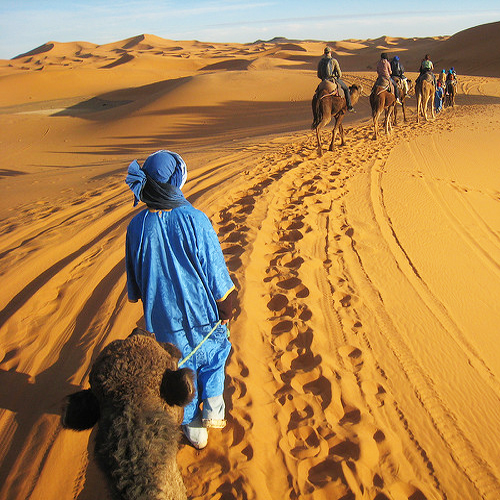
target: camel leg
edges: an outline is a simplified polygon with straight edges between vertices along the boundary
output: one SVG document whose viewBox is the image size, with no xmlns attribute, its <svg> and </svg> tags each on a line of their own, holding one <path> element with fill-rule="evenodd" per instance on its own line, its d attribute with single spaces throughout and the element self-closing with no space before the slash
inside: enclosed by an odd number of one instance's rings
<svg viewBox="0 0 500 500">
<path fill-rule="evenodd" d="M 391 119 L 393 107 L 387 107 L 385 111 L 385 121 L 384 119 L 385 131 L 385 132 L 388 137 L 391 133 Z"/>
<path fill-rule="evenodd" d="M 428 94 L 425 98 L 424 112 L 425 116 L 425 121 L 429 121 L 428 110 L 429 103 L 430 99 L 430 97 Z M 433 110 L 433 106 L 431 105 L 432 110 Z"/>
<path fill-rule="evenodd" d="M 421 110 L 421 97 L 420 92 L 417 96 L 417 114 L 416 112 L 417 123 L 419 123 L 419 117 Z"/>
<path fill-rule="evenodd" d="M 318 145 L 318 153 L 320 157 L 323 155 L 322 151 L 320 135 L 320 131 L 322 128 L 327 126 L 330 122 L 332 118 L 330 109 L 325 109 L 326 105 L 324 108 L 323 106 L 323 117 L 321 121 L 317 126 L 316 128 Z"/>
<path fill-rule="evenodd" d="M 333 151 L 335 146 L 334 147 L 336 137 L 337 129 L 338 126 L 336 122 L 335 125 L 333 128 L 332 133 L 332 137 L 331 142 L 329 147 L 329 151 Z"/>
<path fill-rule="evenodd" d="M 335 146 L 335 141 L 337 133 L 338 132 L 340 136 L 341 142 L 341 146 L 345 145 L 344 144 L 344 134 L 342 122 L 343 122 L 344 115 L 342 114 L 339 116 L 335 116 L 335 124 L 332 135 L 332 141 L 330 147 L 330 151 L 333 151 Z"/>
<path fill-rule="evenodd" d="M 405 103 L 403 99 L 401 102 L 402 102 L 402 110 L 404 122 L 407 122 L 405 107 Z"/>
<path fill-rule="evenodd" d="M 380 114 L 378 111 L 373 115 L 374 133 L 374 140 L 377 140 L 378 138 L 378 121 Z"/>
<path fill-rule="evenodd" d="M 339 128 L 341 140 L 341 146 L 343 146 L 345 145 L 344 136 L 344 129 L 342 124 L 340 124 Z"/>
<path fill-rule="evenodd" d="M 323 153 L 322 152 L 321 140 L 320 136 L 320 132 L 321 124 L 319 124 L 316 128 L 317 145 L 318 149 L 318 155 L 321 157 Z"/>
</svg>

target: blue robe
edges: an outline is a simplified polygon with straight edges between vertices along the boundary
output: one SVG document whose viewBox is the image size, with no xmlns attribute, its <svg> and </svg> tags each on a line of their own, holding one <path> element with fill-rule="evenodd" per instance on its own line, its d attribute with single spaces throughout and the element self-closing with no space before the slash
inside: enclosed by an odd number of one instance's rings
<svg viewBox="0 0 500 500">
<path fill-rule="evenodd" d="M 442 109 L 443 105 L 444 90 L 442 87 L 438 87 L 435 92 L 435 98 L 434 102 L 435 110 L 438 114 Z"/>
<path fill-rule="evenodd" d="M 154 212 L 144 210 L 134 217 L 128 226 L 126 242 L 126 263 L 128 296 L 131 301 L 142 300 L 147 331 L 154 332 L 158 341 L 174 343 L 181 351 L 184 358 L 189 355 L 214 326 L 219 319 L 216 301 L 225 299 L 234 288 L 224 258 L 217 236 L 207 216 L 189 204 L 167 211 Z M 197 415 L 199 403 L 204 399 L 222 395 L 224 390 L 225 364 L 231 348 L 226 327 L 221 324 L 201 347 L 183 366 L 194 370 L 197 381 L 197 394 L 191 404 L 185 407 L 183 423 L 190 423 Z"/>
</svg>

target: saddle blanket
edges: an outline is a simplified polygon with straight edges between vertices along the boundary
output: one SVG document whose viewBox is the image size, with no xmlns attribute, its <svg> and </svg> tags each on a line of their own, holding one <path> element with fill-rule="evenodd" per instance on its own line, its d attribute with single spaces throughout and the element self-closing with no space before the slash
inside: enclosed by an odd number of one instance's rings
<svg viewBox="0 0 500 500">
<path fill-rule="evenodd" d="M 329 95 L 336 96 L 343 96 L 343 91 L 341 94 L 341 88 L 337 81 L 323 80 L 322 81 L 318 86 L 316 90 L 317 95 L 318 94 L 323 91 L 326 91 Z"/>
<path fill-rule="evenodd" d="M 394 93 L 394 86 L 392 82 L 387 78 L 380 76 L 378 76 L 378 77 L 374 84 L 372 88 L 372 94 L 378 87 L 378 92 L 384 91 L 385 90 L 389 92 L 390 93 Z"/>
</svg>

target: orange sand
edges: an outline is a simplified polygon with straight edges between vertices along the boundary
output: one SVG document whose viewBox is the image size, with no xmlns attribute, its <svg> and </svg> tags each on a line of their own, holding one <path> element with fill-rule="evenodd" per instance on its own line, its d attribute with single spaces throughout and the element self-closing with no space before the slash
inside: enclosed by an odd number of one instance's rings
<svg viewBox="0 0 500 500">
<path fill-rule="evenodd" d="M 0 142 L 2 151 L 0 225 L 0 499 L 106 499 L 105 486 L 92 458 L 92 433 L 61 430 L 58 414 L 63 396 L 87 385 L 91 362 L 109 341 L 127 336 L 136 324 L 142 324 L 140 304 L 127 303 L 124 268 L 124 234 L 135 209 L 124 179 L 128 163 L 163 147 L 181 153 L 189 167 L 186 196 L 213 220 L 240 297 L 231 333 L 234 348 L 227 367 L 228 427 L 211 433 L 208 447 L 199 453 L 182 441 L 178 458 L 191 499 L 392 499 L 500 499 L 500 305 L 500 105 L 499 22 L 443 38 L 332 41 L 348 83 L 361 83 L 368 93 L 381 50 L 397 53 L 413 79 L 422 56 L 429 51 L 438 71 L 454 65 L 460 77 L 456 108 L 443 110 L 434 121 L 416 124 L 414 99 L 409 99 L 410 119 L 396 127 L 393 135 L 374 141 L 367 96 L 345 120 L 347 145 L 318 159 L 309 104 L 317 82 L 314 70 L 325 43 L 288 42 L 245 45 L 171 41 L 148 35 L 102 46 L 81 42 L 47 45 L 17 59 L 0 63 Z"/>
</svg>

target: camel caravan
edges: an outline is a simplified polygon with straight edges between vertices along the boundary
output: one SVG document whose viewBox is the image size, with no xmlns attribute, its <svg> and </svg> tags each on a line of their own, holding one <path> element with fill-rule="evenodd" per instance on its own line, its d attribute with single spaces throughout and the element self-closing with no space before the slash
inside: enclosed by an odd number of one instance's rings
<svg viewBox="0 0 500 500">
<path fill-rule="evenodd" d="M 404 75 L 405 70 L 398 56 L 394 56 L 390 62 L 387 53 L 382 53 L 377 65 L 377 77 L 369 96 L 374 129 L 374 139 L 378 140 L 380 116 L 384 113 L 383 125 L 386 135 L 390 135 L 393 127 L 397 125 L 398 106 L 402 107 L 403 121 L 407 123 L 406 100 L 413 92 L 416 99 L 417 107 L 416 119 L 418 123 L 422 117 L 427 121 L 435 118 L 436 114 L 445 106 L 454 107 L 457 90 L 457 80 L 454 67 L 447 72 L 443 69 L 438 81 L 433 73 L 434 67 L 428 54 L 422 59 L 418 77 L 414 83 Z M 344 136 L 343 120 L 347 112 L 352 111 L 364 91 L 361 86 L 355 85 L 347 87 L 341 78 L 342 74 L 338 61 L 332 57 L 331 50 L 327 47 L 318 65 L 317 76 L 321 81 L 316 90 L 312 100 L 313 122 L 311 127 L 316 133 L 319 157 L 323 154 L 321 143 L 320 131 L 334 119 L 334 125 L 329 150 L 333 152 L 337 133 L 340 137 L 340 146 L 345 145 Z"/>
</svg>

